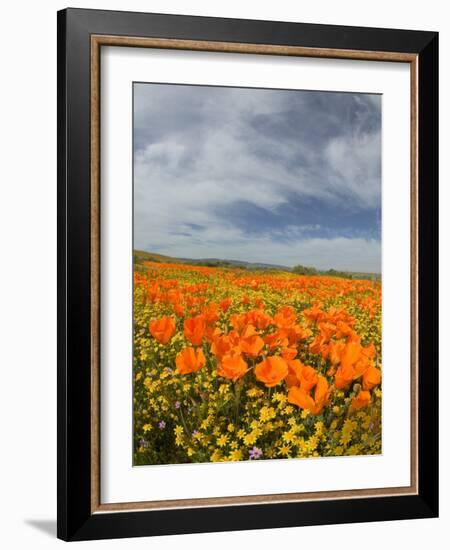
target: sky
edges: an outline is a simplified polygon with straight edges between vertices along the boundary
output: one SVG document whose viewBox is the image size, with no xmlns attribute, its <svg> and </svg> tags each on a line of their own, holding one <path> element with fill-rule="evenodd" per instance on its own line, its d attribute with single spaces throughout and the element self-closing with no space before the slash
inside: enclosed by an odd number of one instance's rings
<svg viewBox="0 0 450 550">
<path fill-rule="evenodd" d="M 182 258 L 219 258 L 293 266 L 299 264 L 319 268 L 371 272 L 381 272 L 381 96 L 370 94 L 134 83 L 134 248 Z"/>
</svg>

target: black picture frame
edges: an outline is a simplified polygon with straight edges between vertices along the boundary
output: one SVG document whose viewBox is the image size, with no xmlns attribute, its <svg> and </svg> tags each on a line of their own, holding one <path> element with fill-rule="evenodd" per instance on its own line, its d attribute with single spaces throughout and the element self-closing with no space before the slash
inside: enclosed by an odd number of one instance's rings
<svg viewBox="0 0 450 550">
<path fill-rule="evenodd" d="M 267 528 L 436 517 L 438 510 L 438 33 L 431 32 L 199 17 L 78 9 L 68 9 L 58 12 L 58 368 L 58 517 L 57 536 L 65 541 Z M 417 55 L 418 65 L 418 93 L 417 116 L 418 138 L 418 339 L 418 491 L 415 495 L 239 505 L 93 513 L 91 505 L 91 378 L 91 224 L 90 72 L 92 35 L 108 35 L 320 48 L 358 51 L 399 52 Z"/>
</svg>

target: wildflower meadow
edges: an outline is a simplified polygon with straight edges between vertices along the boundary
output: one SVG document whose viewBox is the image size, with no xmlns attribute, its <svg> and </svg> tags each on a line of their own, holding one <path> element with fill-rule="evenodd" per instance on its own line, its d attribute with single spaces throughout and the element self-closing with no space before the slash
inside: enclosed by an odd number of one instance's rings
<svg viewBox="0 0 450 550">
<path fill-rule="evenodd" d="M 382 369 L 381 358 L 381 282 L 377 280 L 360 280 L 320 275 L 300 275 L 280 270 L 249 270 L 234 268 L 145 261 L 134 268 L 134 465 L 191 463 L 380 454 L 382 445 L 381 430 Z"/>
</svg>

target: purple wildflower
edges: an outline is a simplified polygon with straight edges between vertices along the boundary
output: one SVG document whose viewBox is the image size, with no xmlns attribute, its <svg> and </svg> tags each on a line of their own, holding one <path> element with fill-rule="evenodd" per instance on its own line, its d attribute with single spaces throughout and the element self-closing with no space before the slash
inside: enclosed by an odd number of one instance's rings
<svg viewBox="0 0 450 550">
<path fill-rule="evenodd" d="M 262 454 L 263 454 L 262 450 L 261 450 L 255 446 L 253 448 L 249 450 L 249 453 L 250 459 L 257 459 L 261 458 Z"/>
<path fill-rule="evenodd" d="M 181 403 L 178 401 L 176 401 L 175 404 L 175 408 L 178 409 L 181 407 Z"/>
<path fill-rule="evenodd" d="M 161 429 L 164 429 L 166 426 L 166 422 L 163 420 L 158 423 L 158 427 Z"/>
</svg>

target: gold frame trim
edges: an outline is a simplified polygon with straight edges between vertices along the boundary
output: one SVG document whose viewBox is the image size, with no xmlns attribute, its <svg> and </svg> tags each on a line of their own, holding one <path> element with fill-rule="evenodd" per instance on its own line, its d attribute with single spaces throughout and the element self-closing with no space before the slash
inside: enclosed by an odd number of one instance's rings
<svg viewBox="0 0 450 550">
<path fill-rule="evenodd" d="M 370 51 L 238 43 L 100 35 L 91 35 L 91 59 L 90 74 L 91 78 L 90 99 L 91 131 L 90 161 L 91 197 L 91 513 L 97 513 L 145 510 L 241 505 L 355 498 L 418 495 L 418 296 L 418 54 Z M 198 51 L 344 59 L 383 61 L 409 63 L 411 88 L 410 122 L 411 132 L 411 214 L 410 218 L 411 230 L 411 420 L 411 484 L 407 487 L 332 491 L 225 497 L 104 504 L 100 499 L 100 267 L 100 72 L 100 51 L 102 46 L 140 47 Z"/>
</svg>

